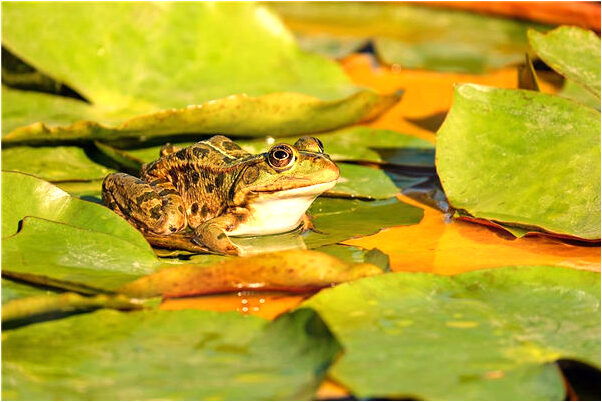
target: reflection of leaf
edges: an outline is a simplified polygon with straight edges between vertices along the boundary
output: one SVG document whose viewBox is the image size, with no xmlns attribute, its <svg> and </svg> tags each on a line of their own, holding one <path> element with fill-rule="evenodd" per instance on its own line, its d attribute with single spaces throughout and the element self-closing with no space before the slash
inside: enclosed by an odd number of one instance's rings
<svg viewBox="0 0 602 402">
<path fill-rule="evenodd" d="M 479 271 L 448 277 L 420 274 L 399 273 L 364 279 L 322 291 L 301 306 L 316 309 L 341 343 L 346 353 L 330 370 L 330 376 L 360 398 L 402 398 L 442 400 L 538 400 L 565 399 L 561 375 L 552 363 L 560 358 L 576 359 L 600 367 L 600 274 L 547 266 L 537 267 L 511 267 Z"/>
<path fill-rule="evenodd" d="M 25 174 L 10 172 L 2 172 L 2 237 L 13 235 L 18 230 L 18 222 L 26 216 L 34 216 L 83 228 L 107 234 L 127 242 L 143 250 L 152 251 L 142 235 L 127 222 L 105 207 L 75 198 L 47 182 Z"/>
<path fill-rule="evenodd" d="M 11 322 L 34 318 L 46 314 L 50 314 L 80 312 L 93 310 L 101 308 L 110 308 L 124 310 L 141 309 L 141 304 L 135 304 L 124 296 L 119 295 L 115 296 L 101 295 L 92 296 L 88 297 L 79 295 L 75 293 L 68 292 L 57 295 L 45 295 L 29 297 L 10 301 L 2 306 L 2 323 Z"/>
<path fill-rule="evenodd" d="M 350 264 L 325 253 L 305 250 L 289 250 L 227 260 L 204 268 L 193 265 L 181 265 L 163 269 L 156 273 L 139 279 L 122 287 L 119 292 L 135 297 L 149 297 L 160 295 L 167 297 L 177 297 L 238 291 L 247 289 L 260 291 L 287 291 L 304 292 L 330 286 L 334 284 L 382 273 L 381 269 L 371 264 Z"/>
<path fill-rule="evenodd" d="M 6 142 L 21 143 L 94 140 L 161 136 L 171 134 L 185 135 L 216 132 L 243 135 L 283 135 L 328 130 L 373 117 L 394 103 L 397 97 L 380 96 L 369 90 L 359 92 L 336 64 L 322 57 L 301 51 L 288 31 L 267 8 L 254 4 L 156 3 L 130 4 L 77 3 L 67 7 L 51 3 L 15 4 L 3 4 L 3 45 L 34 68 L 67 85 L 88 100 L 91 104 L 55 96 L 14 90 L 3 90 L 3 103 L 10 107 L 3 111 L 3 132 Z"/>
<path fill-rule="evenodd" d="M 563 26 L 544 34 L 534 31 L 529 31 L 529 42 L 539 57 L 552 68 L 569 79 L 574 81 L 593 93 L 600 99 L 601 93 L 601 68 L 600 64 L 601 54 L 600 48 L 601 44 L 600 39 L 594 32 L 575 27 Z"/>
<path fill-rule="evenodd" d="M 90 160 L 81 148 L 70 146 L 63 146 L 59 147 L 15 147 L 2 150 L 2 169 L 16 171 L 34 175 L 43 179 L 53 181 L 86 180 L 102 179 L 107 175 L 114 171 L 104 166 Z"/>
<path fill-rule="evenodd" d="M 600 239 L 600 114 L 596 111 L 560 97 L 529 91 L 499 89 L 468 84 L 456 87 L 454 103 L 443 126 L 438 133 L 437 168 L 443 187 L 451 205 L 473 216 L 532 229 L 587 239 Z"/>
<path fill-rule="evenodd" d="M 367 263 L 375 265 L 385 271 L 390 271 L 390 263 L 388 255 L 384 254 L 383 252 L 376 248 L 368 250 L 357 247 L 337 244 L 318 247 L 316 250 L 333 256 L 348 263 Z"/>
<path fill-rule="evenodd" d="M 374 234 L 384 228 L 393 226 L 415 224 L 421 221 L 423 214 L 422 209 L 401 202 L 394 198 L 380 201 L 366 201 L 324 198 L 319 198 L 312 205 L 309 210 L 315 230 L 306 234 L 304 239 L 307 246 L 311 248 L 343 241 L 352 238 Z"/>
<path fill-rule="evenodd" d="M 120 400 L 295 400 L 312 398 L 328 366 L 340 348 L 317 315 L 307 309 L 283 316 L 272 323 L 254 316 L 243 316 L 237 313 L 220 313 L 204 311 L 157 311 L 126 313 L 103 310 L 97 312 L 30 326 L 5 333 L 2 340 L 3 399 Z"/>
<path fill-rule="evenodd" d="M 122 238 L 98 231 L 86 229 L 33 217 L 26 217 L 23 222 L 23 227 L 18 233 L 2 240 L 2 272 L 10 277 L 23 278 L 35 283 L 54 285 L 69 289 L 93 292 L 100 290 L 115 290 L 118 286 L 155 271 L 160 263 L 148 246 L 140 247 L 127 241 Z"/>
<path fill-rule="evenodd" d="M 382 4 L 366 2 L 306 4 L 285 2 L 287 3 L 270 3 L 270 6 L 282 15 L 289 27 L 302 33 L 316 31 L 331 33 L 334 42 L 337 37 L 373 38 L 376 51 L 380 58 L 390 64 L 398 64 L 405 68 L 421 68 L 442 71 L 450 71 L 480 73 L 490 69 L 520 62 L 528 48 L 526 33 L 528 27 L 546 28 L 545 26 L 514 20 L 480 15 L 474 13 L 403 4 Z M 304 41 L 305 49 L 313 49 L 314 42 Z"/>
</svg>

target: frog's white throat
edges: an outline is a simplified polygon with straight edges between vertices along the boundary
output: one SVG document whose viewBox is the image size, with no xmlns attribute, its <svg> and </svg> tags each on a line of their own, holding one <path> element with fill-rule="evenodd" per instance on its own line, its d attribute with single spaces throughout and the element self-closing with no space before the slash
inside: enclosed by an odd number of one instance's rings
<svg viewBox="0 0 602 402">
<path fill-rule="evenodd" d="M 248 207 L 250 214 L 249 218 L 233 230 L 227 233 L 228 235 L 237 236 L 245 236 L 273 234 L 286 232 L 294 229 L 299 226 L 306 211 L 318 195 L 332 188 L 336 184 L 336 180 L 329 182 L 274 193 L 262 194 L 255 199 Z"/>
</svg>

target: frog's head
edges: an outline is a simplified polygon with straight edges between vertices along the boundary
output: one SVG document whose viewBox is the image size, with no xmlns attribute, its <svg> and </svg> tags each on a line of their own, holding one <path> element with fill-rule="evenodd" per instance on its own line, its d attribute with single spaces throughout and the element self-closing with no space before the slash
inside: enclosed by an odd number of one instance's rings
<svg viewBox="0 0 602 402">
<path fill-rule="evenodd" d="M 308 205 L 320 194 L 330 189 L 335 185 L 339 175 L 339 170 L 336 165 L 324 151 L 321 141 L 312 137 L 302 137 L 294 145 L 284 144 L 275 144 L 269 151 L 258 156 L 242 170 L 234 187 L 234 195 L 233 200 L 235 205 L 241 205 L 251 199 L 259 200 L 293 198 L 312 198 Z"/>
</svg>

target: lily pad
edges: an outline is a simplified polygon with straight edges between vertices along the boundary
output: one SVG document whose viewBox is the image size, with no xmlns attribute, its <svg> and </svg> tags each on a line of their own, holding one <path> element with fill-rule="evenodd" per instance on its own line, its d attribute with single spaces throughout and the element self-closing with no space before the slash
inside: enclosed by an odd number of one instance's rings
<svg viewBox="0 0 602 402">
<path fill-rule="evenodd" d="M 75 198 L 52 184 L 32 176 L 15 172 L 2 172 L 2 236 L 4 237 L 12 235 L 17 232 L 19 223 L 25 216 L 34 216 L 110 235 L 127 242 L 145 252 L 152 254 L 152 250 L 142 235 L 128 223 L 110 210 L 100 205 Z"/>
<path fill-rule="evenodd" d="M 350 264 L 332 256 L 321 252 L 305 250 L 289 250 L 227 260 L 204 268 L 193 265 L 181 265 L 163 269 L 156 273 L 139 279 L 120 288 L 118 292 L 137 298 L 151 297 L 159 295 L 166 297 L 178 297 L 248 290 L 263 291 L 282 291 L 305 292 L 364 277 L 383 273 L 379 267 L 368 263 Z"/>
<path fill-rule="evenodd" d="M 141 247 L 111 234 L 34 217 L 26 217 L 19 232 L 2 240 L 2 274 L 36 283 L 45 284 L 90 293 L 105 291 L 113 291 L 120 286 L 137 278 L 154 272 L 161 264 L 149 246 Z"/>
<path fill-rule="evenodd" d="M 595 240 L 600 238 L 600 112 L 563 98 L 531 91 L 500 89 L 469 84 L 456 87 L 454 102 L 445 122 L 438 133 L 437 150 L 437 170 L 444 190 L 452 206 L 474 217 L 559 235 Z"/>
<path fill-rule="evenodd" d="M 193 310 L 179 311 L 153 311 L 126 313 L 107 310 L 29 326 L 4 333 L 2 347 L 3 399 L 119 400 L 305 400 L 313 397 L 327 367 L 341 348 L 314 312 L 305 310 L 286 315 L 272 322 L 254 316 Z"/>
<path fill-rule="evenodd" d="M 390 270 L 390 260 L 388 255 L 376 248 L 369 250 L 358 247 L 338 244 L 319 247 L 315 251 L 322 252 L 331 255 L 341 260 L 351 264 L 369 263 L 375 265 L 380 268 L 385 272 Z"/>
<path fill-rule="evenodd" d="M 478 271 L 447 277 L 419 273 L 398 273 L 363 279 L 322 291 L 301 306 L 316 309 L 342 345 L 346 353 L 331 367 L 329 375 L 359 398 L 405 398 L 435 400 L 564 400 L 565 394 L 561 373 L 552 363 L 559 359 L 574 359 L 600 368 L 600 275 L 596 273 L 546 266 L 533 267 L 510 267 Z"/>
<path fill-rule="evenodd" d="M 383 170 L 359 165 L 355 165 L 343 163 L 337 163 L 340 170 L 340 177 L 335 187 L 328 191 L 327 194 L 334 197 L 340 196 L 353 198 L 384 199 L 392 197 L 399 193 L 399 189 Z"/>
<path fill-rule="evenodd" d="M 562 88 L 557 94 L 590 107 L 599 111 L 601 110 L 601 102 L 599 98 L 591 92 L 585 89 L 571 80 L 566 79 Z"/>
<path fill-rule="evenodd" d="M 352 200 L 328 198 L 318 198 L 312 205 L 309 210 L 314 228 L 311 232 L 305 234 L 304 239 L 308 247 L 313 248 L 329 244 L 337 243 L 349 239 L 374 234 L 385 228 L 395 226 L 417 224 L 423 218 L 423 210 L 399 201 L 395 198 L 385 200 L 369 201 Z"/>
<path fill-rule="evenodd" d="M 559 73 L 582 86 L 601 99 L 601 68 L 600 64 L 601 54 L 601 40 L 594 32 L 577 27 L 569 26 L 561 26 L 545 34 L 534 31 L 529 31 L 529 42 L 539 57 L 547 64 Z"/>
<path fill-rule="evenodd" d="M 397 64 L 405 68 L 417 68 L 447 71 L 478 73 L 512 64 L 519 64 L 528 50 L 527 30 L 530 26 L 544 31 L 546 26 L 515 20 L 441 8 L 401 4 L 381 4 L 368 2 L 312 4 L 282 2 L 270 4 L 284 19 L 291 29 L 306 35 L 318 30 L 329 33 L 335 42 L 338 37 L 343 42 L 348 42 L 350 38 L 372 38 L 377 55 L 388 64 Z M 320 42 L 300 41 L 309 50 L 325 50 Z M 330 46 L 338 52 L 332 56 L 341 57 L 337 47 Z"/>
<path fill-rule="evenodd" d="M 70 181 L 79 180 L 83 181 L 103 179 L 108 174 L 115 171 L 91 160 L 81 148 L 72 146 L 60 146 L 58 147 L 15 147 L 2 150 L 2 168 L 5 170 L 16 171 L 33 175 L 45 180 L 52 181 Z"/>
<path fill-rule="evenodd" d="M 289 32 L 265 6 L 249 3 L 205 3 L 127 4 L 80 3 L 67 6 L 50 3 L 14 4 L 3 5 L 2 41 L 4 46 L 35 69 L 72 88 L 91 103 L 45 94 L 3 89 L 3 103 L 11 106 L 3 112 L 4 143 L 50 143 L 54 142 L 127 139 L 134 141 L 173 134 L 184 135 L 219 132 L 224 134 L 255 135 L 285 135 L 328 130 L 373 117 L 396 102 L 397 96 L 381 96 L 370 90 L 361 90 L 352 84 L 340 67 L 325 58 L 300 50 Z"/>
<path fill-rule="evenodd" d="M 2 289 L 1 293 L 2 299 L 2 304 L 14 300 L 36 296 L 52 295 L 57 293 L 55 291 L 45 288 L 35 286 L 22 282 L 15 281 L 4 278 L 1 279 Z"/>
</svg>

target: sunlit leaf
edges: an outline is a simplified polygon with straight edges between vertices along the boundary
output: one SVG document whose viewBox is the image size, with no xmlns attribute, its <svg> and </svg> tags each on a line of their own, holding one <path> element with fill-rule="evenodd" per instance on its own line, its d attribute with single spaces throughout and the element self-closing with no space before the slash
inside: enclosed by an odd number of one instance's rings
<svg viewBox="0 0 602 402">
<path fill-rule="evenodd" d="M 537 230 L 586 239 L 600 239 L 600 112 L 560 97 L 529 91 L 499 89 L 468 84 L 456 87 L 454 104 L 438 134 L 437 147 L 437 168 L 443 187 L 451 205 L 475 217 Z"/>
<path fill-rule="evenodd" d="M 574 359 L 600 368 L 600 274 L 546 266 L 535 267 L 511 267 L 477 271 L 452 277 L 405 273 L 390 274 L 364 279 L 322 291 L 301 306 L 315 308 L 342 344 L 345 354 L 330 369 L 329 375 L 361 399 L 403 398 L 434 400 L 565 400 L 563 381 L 558 369 L 551 363 L 561 358 Z"/>
<path fill-rule="evenodd" d="M 341 348 L 315 313 L 305 310 L 283 316 L 272 323 L 257 317 L 204 311 L 158 311 L 127 313 L 103 310 L 98 312 L 30 326 L 4 333 L 2 344 L 3 399 L 120 400 L 304 400 L 312 398 L 324 374 L 325 369 Z"/>
<path fill-rule="evenodd" d="M 334 196 L 346 196 L 377 199 L 383 199 L 392 197 L 399 192 L 399 189 L 383 170 L 357 165 L 339 163 L 338 166 L 340 170 L 340 177 L 335 187 L 329 190 L 327 194 Z"/>
<path fill-rule="evenodd" d="M 265 291 L 286 291 L 303 292 L 322 288 L 335 284 L 382 273 L 382 269 L 370 263 L 350 264 L 325 253 L 306 250 L 288 250 L 284 251 L 231 259 L 203 268 L 193 265 L 181 265 L 163 269 L 156 273 L 139 279 L 120 288 L 121 293 L 134 297 L 149 297 L 160 295 L 167 297 L 178 297 L 248 290 Z"/>
<path fill-rule="evenodd" d="M 114 170 L 106 167 L 91 160 L 81 148 L 70 146 L 62 146 L 58 147 L 15 147 L 2 150 L 2 169 L 27 173 L 49 181 L 62 181 L 79 180 L 84 181 L 98 179 L 102 179 Z"/>
<path fill-rule="evenodd" d="M 405 68 L 418 68 L 435 70 L 478 73 L 520 62 L 528 50 L 527 31 L 528 27 L 547 28 L 541 25 L 515 20 L 481 15 L 474 13 L 439 8 L 400 4 L 381 4 L 368 2 L 307 4 L 282 2 L 270 4 L 285 20 L 291 29 L 308 34 L 319 30 L 322 34 L 330 32 L 333 43 L 338 37 L 343 41 L 349 41 L 348 37 L 373 39 L 376 52 L 383 61 L 390 64 L 397 64 Z M 307 40 L 300 43 L 307 49 L 326 50 L 319 42 Z M 340 53 L 336 47 L 338 53 L 331 55 L 340 57 Z"/>
<path fill-rule="evenodd" d="M 45 288 L 34 286 L 23 282 L 15 281 L 4 278 L 1 279 L 2 288 L 1 295 L 3 304 L 9 301 L 35 296 L 52 295 L 56 293 L 55 291 Z"/>
<path fill-rule="evenodd" d="M 568 98 L 600 111 L 601 107 L 601 102 L 599 98 L 591 92 L 585 89 L 581 86 L 569 79 L 566 79 L 562 88 L 558 93 L 558 95 Z"/>
<path fill-rule="evenodd" d="M 529 42 L 539 57 L 552 68 L 569 79 L 581 85 L 600 99 L 601 93 L 601 68 L 600 64 L 601 54 L 601 44 L 600 39 L 594 32 L 571 26 L 563 26 L 544 34 L 534 31 L 529 31 Z"/>
<path fill-rule="evenodd" d="M 335 243 L 352 238 L 374 234 L 384 228 L 401 225 L 408 225 L 417 224 L 422 219 L 423 213 L 422 209 L 401 202 L 394 198 L 380 201 L 367 201 L 325 198 L 319 198 L 312 205 L 309 211 L 315 229 L 305 235 L 304 240 L 308 247 L 312 248 Z"/>
<path fill-rule="evenodd" d="M 93 292 L 101 290 L 114 290 L 118 287 L 139 277 L 154 272 L 161 264 L 148 245 L 141 247 L 111 234 L 34 217 L 27 217 L 23 221 L 21 230 L 16 234 L 2 239 L 2 265 L 3 273 L 14 278 L 25 279 L 31 282 L 58 286 L 63 288 Z"/>
</svg>

